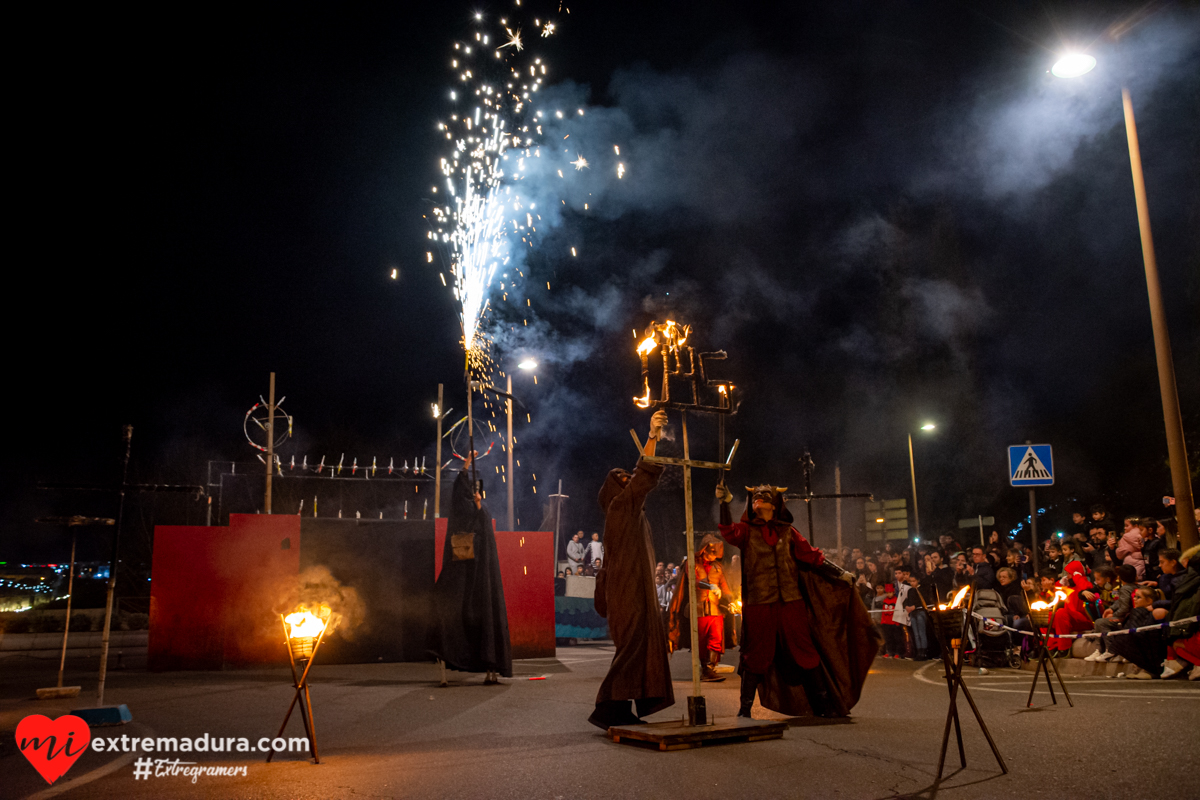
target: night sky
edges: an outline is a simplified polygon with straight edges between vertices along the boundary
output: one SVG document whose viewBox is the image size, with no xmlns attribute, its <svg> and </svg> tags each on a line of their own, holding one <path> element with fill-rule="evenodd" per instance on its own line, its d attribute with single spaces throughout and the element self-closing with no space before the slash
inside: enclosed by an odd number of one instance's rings
<svg viewBox="0 0 1200 800">
<path fill-rule="evenodd" d="M 1115 44 L 1102 34 L 1142 6 L 1120 2 L 824 3 L 748 7 L 672 2 L 626 4 L 578 0 L 553 39 L 532 42 L 552 65 L 544 101 L 583 104 L 589 110 L 574 139 L 600 151 L 619 143 L 630 171 L 620 183 L 593 170 L 596 201 L 587 214 L 568 210 L 527 256 L 530 326 L 497 341 L 503 364 L 530 353 L 542 363 L 537 386 L 518 374 L 516 390 L 534 420 L 518 427 L 522 527 L 538 524 L 540 500 L 561 477 L 576 527 L 599 528 L 595 494 L 608 468 L 633 465 L 630 426 L 644 430 L 648 415 L 631 405 L 641 386 L 631 329 L 671 316 L 696 327 L 696 344 L 729 351 L 726 373 L 745 393 L 729 433 L 743 440 L 731 482 L 799 485 L 798 457 L 808 447 L 817 463 L 816 490 L 831 492 L 836 461 L 846 490 L 908 496 L 907 432 L 932 419 L 938 431 L 915 437 L 923 532 L 934 533 L 961 517 L 995 513 L 1007 531 L 1025 515 L 1026 494 L 1008 487 L 1004 447 L 1029 440 L 1054 444 L 1058 484 L 1038 495 L 1056 524 L 1073 505 L 1104 500 L 1118 513 L 1160 514 L 1170 478 L 1120 94 L 1129 85 L 1138 119 L 1152 221 L 1193 471 L 1200 451 L 1200 7 L 1166 3 Z M 207 459 L 252 459 L 240 425 L 274 369 L 298 433 L 282 454 L 372 459 L 432 454 L 434 431 L 428 408 L 441 381 L 457 414 L 465 406 L 456 304 L 426 259 L 430 189 L 439 179 L 436 122 L 447 114 L 448 54 L 476 10 L 499 16 L 508 4 L 171 9 L 160 16 L 103 8 L 27 23 L 35 51 L 16 83 L 17 239 L 26 255 L 10 258 L 9 421 L 0 510 L 0 560 L 63 560 L 63 534 L 31 522 L 38 514 L 103 513 L 103 501 L 35 489 L 36 481 L 106 481 L 116 477 L 122 423 L 134 424 L 132 480 L 200 483 Z M 1062 82 L 1046 72 L 1067 46 L 1088 49 L 1101 65 L 1085 78 Z M 203 522 L 201 504 L 139 505 L 135 525 Z M 676 525 L 678 493 L 668 486 L 654 519 Z M 696 424 L 696 454 L 716 456 L 712 423 Z M 702 523 L 714 477 L 697 478 Z"/>
</svg>

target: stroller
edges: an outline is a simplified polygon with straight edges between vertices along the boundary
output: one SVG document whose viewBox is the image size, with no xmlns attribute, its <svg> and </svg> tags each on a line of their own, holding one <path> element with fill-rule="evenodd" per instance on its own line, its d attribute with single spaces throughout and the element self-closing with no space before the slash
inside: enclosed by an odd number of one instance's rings
<svg viewBox="0 0 1200 800">
<path fill-rule="evenodd" d="M 993 590 L 980 590 L 976 593 L 971 623 L 968 627 L 968 638 L 973 649 L 966 652 L 973 667 L 1006 667 L 1019 668 L 1021 664 L 1019 647 L 1014 644 L 1011 632 L 1003 629 L 1005 617 L 1000 595 Z"/>
</svg>

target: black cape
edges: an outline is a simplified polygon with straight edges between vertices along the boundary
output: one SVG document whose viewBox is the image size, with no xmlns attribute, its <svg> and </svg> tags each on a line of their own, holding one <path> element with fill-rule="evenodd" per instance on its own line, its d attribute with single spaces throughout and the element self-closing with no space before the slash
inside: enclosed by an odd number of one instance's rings
<svg viewBox="0 0 1200 800">
<path fill-rule="evenodd" d="M 442 569 L 434 588 L 434 611 L 429 636 L 429 651 L 450 669 L 476 673 L 493 671 L 504 677 L 512 677 L 512 658 L 504 594 L 492 522 L 486 507 L 477 510 L 473 501 L 473 489 L 468 470 L 463 470 L 454 483 L 443 553 Z M 474 533 L 474 559 L 455 562 L 452 555 L 452 535 L 466 532 Z"/>
</svg>

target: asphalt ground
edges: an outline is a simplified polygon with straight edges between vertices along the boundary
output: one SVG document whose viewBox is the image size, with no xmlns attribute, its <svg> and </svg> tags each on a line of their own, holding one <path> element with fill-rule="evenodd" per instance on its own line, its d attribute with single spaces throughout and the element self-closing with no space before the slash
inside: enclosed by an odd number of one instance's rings
<svg viewBox="0 0 1200 800">
<path fill-rule="evenodd" d="M 287 752 L 268 765 L 262 753 L 153 755 L 210 765 L 246 766 L 245 777 L 189 776 L 134 778 L 135 754 L 85 752 L 65 776 L 50 788 L 15 748 L 14 728 L 26 714 L 64 715 L 80 701 L 36 701 L 34 689 L 55 684 L 53 665 L 9 659 L 0 664 L 0 797 L 81 798 L 601 798 L 875 798 L 908 797 L 983 798 L 1085 798 L 1200 797 L 1200 775 L 1193 764 L 1200 735 L 1200 681 L 1138 681 L 1098 677 L 1065 679 L 1076 706 L 1052 705 L 1043 682 L 1030 710 L 1025 705 L 1031 673 L 1006 670 L 966 674 L 968 684 L 1010 770 L 1002 775 L 968 707 L 961 707 L 967 767 L 960 769 L 952 737 L 945 778 L 935 787 L 934 777 L 948 701 L 940 664 L 878 659 L 849 721 L 795 720 L 782 739 L 665 753 L 612 742 L 585 721 L 612 654 L 611 644 L 559 648 L 557 658 L 516 662 L 516 677 L 497 686 L 482 686 L 482 676 L 463 676 L 447 688 L 437 688 L 434 664 L 314 665 L 311 680 L 321 764 Z M 223 672 L 151 673 L 133 668 L 109 673 L 108 702 L 128 704 L 135 721 L 119 728 L 93 729 L 93 736 L 274 737 L 292 696 L 287 667 Z M 710 712 L 720 718 L 736 713 L 737 676 L 704 687 Z M 651 720 L 681 717 L 690 689 L 687 652 L 672 657 L 677 704 Z M 96 681 L 90 662 L 74 662 L 66 679 L 92 692 Z M 301 724 L 293 717 L 287 735 L 301 736 Z M 776 717 L 756 706 L 756 717 Z"/>
</svg>

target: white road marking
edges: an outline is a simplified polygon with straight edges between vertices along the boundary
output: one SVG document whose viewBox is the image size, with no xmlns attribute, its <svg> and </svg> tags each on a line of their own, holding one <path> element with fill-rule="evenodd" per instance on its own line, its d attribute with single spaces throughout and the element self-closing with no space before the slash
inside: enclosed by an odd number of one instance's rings
<svg viewBox="0 0 1200 800">
<path fill-rule="evenodd" d="M 1166 689 L 1151 685 L 1143 689 L 1130 686 L 1128 692 L 1116 689 L 1103 692 L 1090 691 L 1086 689 L 1080 689 L 1075 685 L 1091 678 L 1088 682 L 1104 682 L 1118 680 L 1124 682 L 1121 678 L 1100 678 L 1096 676 L 1087 676 L 1087 678 L 1070 678 L 1073 687 L 1068 687 L 1074 696 L 1125 698 L 1185 698 L 1200 701 L 1200 690 L 1188 689 Z M 924 673 L 933 668 L 942 669 L 941 662 L 931 662 L 915 671 L 912 676 L 919 681 L 930 685 L 945 686 L 945 678 L 940 674 L 933 678 Z M 984 685 L 981 681 L 971 680 L 967 686 L 974 691 L 984 691 L 1004 693 L 1028 694 L 1028 682 L 1024 688 L 1010 689 Z M 1039 675 L 1039 692 L 1045 695 L 1044 678 Z M 965 672 L 963 678 L 985 678 L 991 676 L 973 676 Z M 1025 679 L 1031 681 L 1032 675 Z M 1010 676 L 1015 679 L 1022 676 Z M 1056 693 L 1060 690 L 1056 686 Z"/>
</svg>

